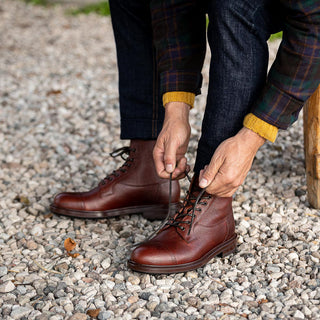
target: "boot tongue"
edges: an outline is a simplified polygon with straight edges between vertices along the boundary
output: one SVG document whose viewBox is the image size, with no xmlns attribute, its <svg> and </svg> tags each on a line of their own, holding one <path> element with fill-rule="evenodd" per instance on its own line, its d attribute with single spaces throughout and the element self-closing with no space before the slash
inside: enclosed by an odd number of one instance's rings
<svg viewBox="0 0 320 320">
<path fill-rule="evenodd" d="M 199 186 L 199 175 L 197 175 L 195 174 L 192 179 L 190 184 L 189 191 L 190 195 L 197 196 L 202 189 Z"/>
<path fill-rule="evenodd" d="M 189 192 L 186 199 L 184 200 L 187 201 L 183 204 L 187 205 L 185 207 L 185 209 L 187 209 L 193 206 L 196 201 L 197 196 L 198 196 L 202 189 L 199 186 L 199 176 L 195 174 L 192 179 L 190 183 L 189 190 Z M 188 203 L 188 205 L 185 204 Z"/>
</svg>

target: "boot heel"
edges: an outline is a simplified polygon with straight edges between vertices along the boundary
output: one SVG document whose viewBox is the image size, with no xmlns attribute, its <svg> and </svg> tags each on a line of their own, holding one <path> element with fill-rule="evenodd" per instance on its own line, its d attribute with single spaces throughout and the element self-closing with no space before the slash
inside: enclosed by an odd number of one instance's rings
<svg viewBox="0 0 320 320">
<path fill-rule="evenodd" d="M 162 205 L 164 206 L 151 207 L 143 211 L 142 214 L 145 219 L 152 220 L 163 220 L 167 217 L 168 213 L 168 206 L 166 205 Z M 170 205 L 170 211 L 172 216 L 179 206 L 179 203 L 174 203 Z"/>
<path fill-rule="evenodd" d="M 154 208 L 147 210 L 142 213 L 143 217 L 148 220 L 163 220 L 166 218 L 167 214 L 167 209 L 161 208 Z"/>
<path fill-rule="evenodd" d="M 218 254 L 219 257 L 224 258 L 227 256 L 236 252 L 237 243 L 236 238 L 234 241 L 223 249 L 223 251 Z"/>
</svg>

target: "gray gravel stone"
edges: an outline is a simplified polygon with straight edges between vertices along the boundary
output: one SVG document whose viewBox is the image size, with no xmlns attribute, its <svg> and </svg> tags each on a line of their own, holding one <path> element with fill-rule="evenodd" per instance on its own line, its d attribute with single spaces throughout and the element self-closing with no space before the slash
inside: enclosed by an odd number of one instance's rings
<svg viewBox="0 0 320 320">
<path fill-rule="evenodd" d="M 70 317 L 69 320 L 87 320 L 87 318 L 88 318 L 86 314 L 82 313 L 76 313 Z"/>
<path fill-rule="evenodd" d="M 8 282 L 5 282 L 1 284 L 0 285 L 0 293 L 7 293 L 13 291 L 15 289 L 15 285 L 10 281 L 6 281 Z"/>
<path fill-rule="evenodd" d="M 103 320 L 112 319 L 112 318 L 114 314 L 113 312 L 109 311 L 102 311 L 104 312 L 100 312 L 98 316 L 98 318 L 99 320 Z"/>
<path fill-rule="evenodd" d="M 13 319 L 21 319 L 23 317 L 27 317 L 30 312 L 32 311 L 32 309 L 25 307 L 14 306 L 10 315 Z"/>
<path fill-rule="evenodd" d="M 1 277 L 7 274 L 8 272 L 8 271 L 7 267 L 3 266 L 1 266 L 0 269 L 0 277 Z"/>
</svg>

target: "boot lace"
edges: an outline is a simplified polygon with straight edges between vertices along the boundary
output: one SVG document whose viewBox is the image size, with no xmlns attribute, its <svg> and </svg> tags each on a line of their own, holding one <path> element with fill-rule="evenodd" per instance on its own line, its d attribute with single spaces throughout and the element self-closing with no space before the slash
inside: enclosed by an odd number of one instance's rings
<svg viewBox="0 0 320 320">
<path fill-rule="evenodd" d="M 172 191 L 172 173 L 170 174 L 169 193 L 169 203 L 167 216 L 164 220 L 160 225 L 151 235 L 141 242 L 134 244 L 133 247 L 136 247 L 150 240 L 156 236 L 165 226 L 172 226 L 178 228 L 183 231 L 185 230 L 185 226 L 182 224 L 189 226 L 188 235 L 189 235 L 191 231 L 192 225 L 196 216 L 196 212 L 201 212 L 203 209 L 196 207 L 199 205 L 207 205 L 207 202 L 201 200 L 207 200 L 212 198 L 211 194 L 204 195 L 207 188 L 201 189 L 197 196 L 187 190 L 187 195 L 182 205 L 179 209 L 177 209 L 173 217 L 171 213 Z M 186 170 L 185 175 L 188 179 L 191 183 L 191 179 Z M 190 221 L 184 219 L 189 216 L 191 217 Z"/>
<path fill-rule="evenodd" d="M 197 195 L 194 194 L 187 191 L 187 195 L 184 202 L 182 206 L 176 213 L 173 217 L 169 217 L 166 223 L 166 225 L 172 226 L 181 229 L 183 232 L 185 229 L 185 225 L 189 226 L 188 234 L 189 236 L 192 226 L 192 225 L 196 216 L 196 212 L 200 212 L 203 210 L 197 206 L 200 205 L 207 205 L 207 202 L 205 200 L 211 199 L 213 197 L 210 195 L 204 195 L 206 190 L 207 189 L 201 189 Z M 187 217 L 191 217 L 191 219 L 184 219 Z"/>
<path fill-rule="evenodd" d="M 134 160 L 134 158 L 130 157 L 130 153 L 137 151 L 135 150 L 137 149 L 126 146 L 121 148 L 117 149 L 110 153 L 110 155 L 113 159 L 120 156 L 125 162 L 121 167 L 106 176 L 99 184 L 100 185 L 105 185 L 107 181 L 111 181 L 116 177 L 118 177 L 123 173 L 127 172 L 127 167 L 131 167 L 132 163 Z"/>
</svg>

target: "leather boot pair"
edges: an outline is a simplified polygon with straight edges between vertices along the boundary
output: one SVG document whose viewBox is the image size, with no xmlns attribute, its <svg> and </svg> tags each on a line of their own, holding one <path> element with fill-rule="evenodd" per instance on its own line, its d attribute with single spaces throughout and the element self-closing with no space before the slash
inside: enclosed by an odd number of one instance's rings
<svg viewBox="0 0 320 320">
<path fill-rule="evenodd" d="M 124 164 L 118 169 L 106 177 L 93 189 L 87 192 L 67 192 L 58 194 L 49 208 L 54 213 L 72 217 L 87 218 L 104 218 L 137 213 L 142 213 L 144 217 L 151 220 L 156 219 L 164 219 L 168 213 L 169 193 L 169 181 L 165 179 L 160 179 L 156 172 L 152 155 L 155 142 L 154 140 L 131 140 L 130 147 L 121 148 L 110 154 L 114 157 L 120 156 L 125 160 Z M 177 205 L 180 199 L 180 187 L 178 181 L 174 181 L 172 187 L 172 200 L 173 206 Z"/>
<path fill-rule="evenodd" d="M 189 190 L 181 208 L 173 217 L 168 219 L 160 230 L 155 236 L 141 244 L 132 252 L 128 265 L 132 269 L 136 271 L 150 273 L 171 273 L 184 272 L 201 267 L 211 260 L 216 255 L 226 256 L 236 250 L 236 242 L 235 225 L 232 208 L 232 198 L 220 198 L 209 194 L 198 186 L 198 177 L 195 176 L 192 181 Z"/>
</svg>

